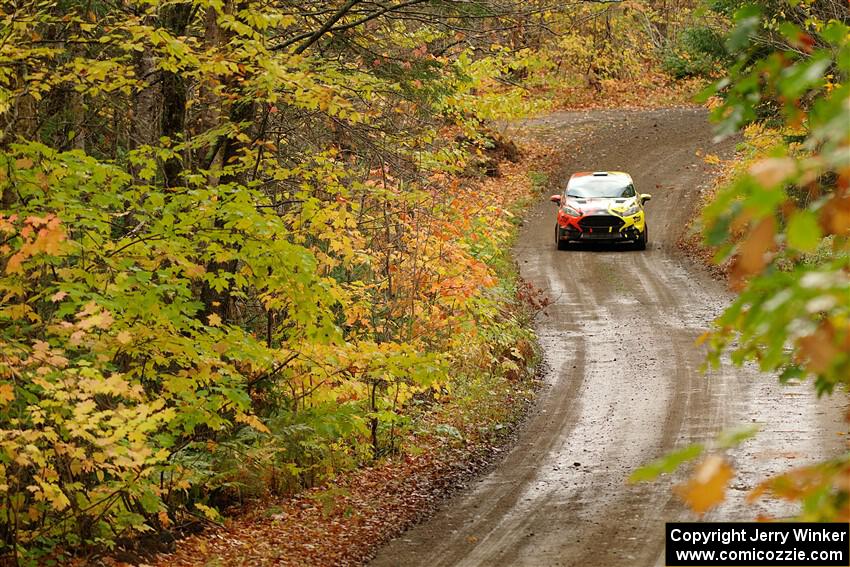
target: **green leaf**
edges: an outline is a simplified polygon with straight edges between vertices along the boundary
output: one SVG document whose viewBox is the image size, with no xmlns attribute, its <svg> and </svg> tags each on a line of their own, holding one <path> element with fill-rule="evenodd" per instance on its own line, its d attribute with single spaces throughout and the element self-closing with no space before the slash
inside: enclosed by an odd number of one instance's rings
<svg viewBox="0 0 850 567">
<path fill-rule="evenodd" d="M 741 50 L 749 44 L 751 38 L 755 35 L 756 31 L 761 23 L 761 8 L 754 5 L 745 5 L 735 13 L 736 27 L 727 40 L 727 47 L 730 53 L 734 53 Z"/>
<path fill-rule="evenodd" d="M 148 513 L 155 513 L 159 510 L 161 502 L 158 496 L 151 491 L 145 491 L 140 497 L 139 501 L 143 509 Z"/>
<path fill-rule="evenodd" d="M 644 482 L 656 479 L 660 474 L 673 472 L 682 464 L 698 457 L 702 454 L 704 447 L 700 444 L 693 444 L 668 454 L 634 471 L 629 478 L 630 483 Z"/>
<path fill-rule="evenodd" d="M 750 425 L 734 429 L 722 431 L 717 438 L 717 444 L 719 448 L 729 448 L 734 447 L 756 435 L 760 429 L 758 425 Z"/>
<path fill-rule="evenodd" d="M 837 45 L 847 41 L 848 35 L 850 33 L 850 29 L 847 25 L 836 20 L 831 20 L 826 25 L 821 32 L 821 36 L 826 40 L 832 44 Z"/>
<path fill-rule="evenodd" d="M 809 210 L 804 210 L 793 215 L 788 224 L 786 232 L 788 245 L 798 250 L 806 252 L 811 252 L 815 250 L 820 242 L 823 236 L 815 214 Z"/>
</svg>

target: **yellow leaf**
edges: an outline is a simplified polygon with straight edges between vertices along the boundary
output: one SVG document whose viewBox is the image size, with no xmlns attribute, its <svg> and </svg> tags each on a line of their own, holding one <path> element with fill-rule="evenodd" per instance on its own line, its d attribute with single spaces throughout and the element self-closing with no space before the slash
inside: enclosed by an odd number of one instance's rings
<svg viewBox="0 0 850 567">
<path fill-rule="evenodd" d="M 209 520 L 216 521 L 220 519 L 220 515 L 216 509 L 206 505 L 199 503 L 195 503 L 195 507 L 203 513 Z"/>
<path fill-rule="evenodd" d="M 125 330 L 118 333 L 116 337 L 117 340 L 120 344 L 125 345 L 130 343 L 132 339 L 132 334 Z"/>
<path fill-rule="evenodd" d="M 68 295 L 67 292 L 63 291 L 59 291 L 51 296 L 50 300 L 53 302 L 58 302 L 60 301 Z"/>
<path fill-rule="evenodd" d="M 206 269 L 200 265 L 190 263 L 186 262 L 188 263 L 184 266 L 184 272 L 189 279 L 194 279 L 204 275 L 206 273 Z"/>
<path fill-rule="evenodd" d="M 222 322 L 221 318 L 218 314 L 214 313 L 213 313 L 208 316 L 209 325 L 215 327 L 220 326 Z"/>
<path fill-rule="evenodd" d="M 107 329 L 112 324 L 113 319 L 111 315 L 108 311 L 104 310 L 84 318 L 77 323 L 77 327 L 81 329 L 86 330 L 96 327 L 103 329 Z"/>
<path fill-rule="evenodd" d="M 724 500 L 727 485 L 733 474 L 732 469 L 722 457 L 713 454 L 707 458 L 699 465 L 691 478 L 686 482 L 675 487 L 675 491 L 694 512 L 701 515 Z"/>
<path fill-rule="evenodd" d="M 70 501 L 66 495 L 57 489 L 56 491 L 51 492 L 50 500 L 52 505 L 54 509 L 58 511 L 62 511 L 70 505 Z"/>
<path fill-rule="evenodd" d="M 15 399 L 14 386 L 8 383 L 3 383 L 5 384 L 0 384 L 0 405 L 6 405 Z"/>
<path fill-rule="evenodd" d="M 246 414 L 237 414 L 235 418 L 237 422 L 243 423 L 253 428 L 258 431 L 265 433 L 271 433 L 267 426 L 258 418 L 254 415 Z"/>
</svg>

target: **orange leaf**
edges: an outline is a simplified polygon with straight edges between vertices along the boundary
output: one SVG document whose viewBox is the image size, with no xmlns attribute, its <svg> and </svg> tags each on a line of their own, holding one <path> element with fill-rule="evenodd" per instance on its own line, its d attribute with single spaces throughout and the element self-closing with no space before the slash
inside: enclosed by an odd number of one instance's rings
<svg viewBox="0 0 850 567">
<path fill-rule="evenodd" d="M 838 235 L 847 234 L 850 230 L 850 192 L 845 189 L 842 191 L 838 191 L 833 195 L 822 209 L 820 223 L 825 232 Z"/>
<path fill-rule="evenodd" d="M 731 268 L 730 275 L 733 287 L 739 289 L 748 277 L 762 271 L 767 264 L 768 260 L 767 253 L 775 248 L 775 239 L 776 223 L 773 216 L 763 218 L 748 235 L 738 249 L 738 253 Z"/>
<path fill-rule="evenodd" d="M 675 491 L 693 511 L 701 515 L 724 500 L 728 482 L 733 477 L 733 471 L 726 461 L 721 456 L 713 455 L 707 458 L 699 465 L 691 478 L 686 482 L 675 487 Z"/>
<path fill-rule="evenodd" d="M 768 188 L 773 187 L 784 181 L 794 173 L 796 169 L 795 161 L 790 158 L 767 158 L 758 161 L 751 166 L 749 170 L 750 175 L 761 185 Z"/>
<path fill-rule="evenodd" d="M 798 339 L 798 345 L 800 349 L 800 353 L 807 361 L 806 367 L 813 373 L 822 373 L 828 370 L 836 356 L 840 355 L 840 350 L 835 344 L 834 338 L 835 332 L 832 326 L 828 321 L 824 321 L 819 326 L 814 333 Z"/>
<path fill-rule="evenodd" d="M 21 267 L 22 263 L 28 256 L 22 250 L 11 256 L 7 262 L 6 272 L 10 274 L 19 273 L 24 273 Z"/>
</svg>

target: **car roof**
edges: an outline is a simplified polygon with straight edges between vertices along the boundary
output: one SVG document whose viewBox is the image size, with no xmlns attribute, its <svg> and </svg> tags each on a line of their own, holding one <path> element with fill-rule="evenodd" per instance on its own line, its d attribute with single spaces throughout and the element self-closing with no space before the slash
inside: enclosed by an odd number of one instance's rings
<svg viewBox="0 0 850 567">
<path fill-rule="evenodd" d="M 628 173 L 620 171 L 585 171 L 583 172 L 577 172 L 572 174 L 570 179 L 589 178 L 615 179 L 617 178 L 631 181 L 631 177 Z"/>
<path fill-rule="evenodd" d="M 617 180 L 627 184 L 632 183 L 632 179 L 629 174 L 621 171 L 596 171 L 594 172 L 586 171 L 572 174 L 568 183 L 568 187 L 578 187 L 590 185 L 597 181 L 605 181 L 609 182 Z"/>
</svg>

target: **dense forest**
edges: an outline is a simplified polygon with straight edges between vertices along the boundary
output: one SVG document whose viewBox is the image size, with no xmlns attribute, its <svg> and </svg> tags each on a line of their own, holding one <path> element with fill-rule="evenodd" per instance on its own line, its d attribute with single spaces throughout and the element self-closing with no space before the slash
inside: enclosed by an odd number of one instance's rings
<svg viewBox="0 0 850 567">
<path fill-rule="evenodd" d="M 254 496 L 295 493 L 334 474 L 410 451 L 408 437 L 421 416 L 479 384 L 533 373 L 536 356 L 531 321 L 542 300 L 518 280 L 508 252 L 518 217 L 537 191 L 482 195 L 476 188 L 522 151 L 499 133 L 502 123 L 614 92 L 717 81 L 705 91 L 726 135 L 758 124 L 773 134 L 706 210 L 704 223 L 709 245 L 720 247 L 719 260 L 732 259 L 732 280 L 742 293 L 708 341 L 718 353 L 732 347 L 735 360 L 751 359 L 788 380 L 814 375 L 819 391 L 831 391 L 850 376 L 847 233 L 850 228 L 850 140 L 848 7 L 838 0 L 744 6 L 731 1 L 535 2 L 427 0 L 346 1 L 14 0 L 0 4 L 0 554 L 17 565 L 112 547 L 144 534 L 166 532 L 192 521 L 217 521 L 223 505 Z M 846 508 L 847 456 L 763 489 L 801 490 L 827 518 Z M 820 487 L 813 497 L 796 483 Z"/>
</svg>

